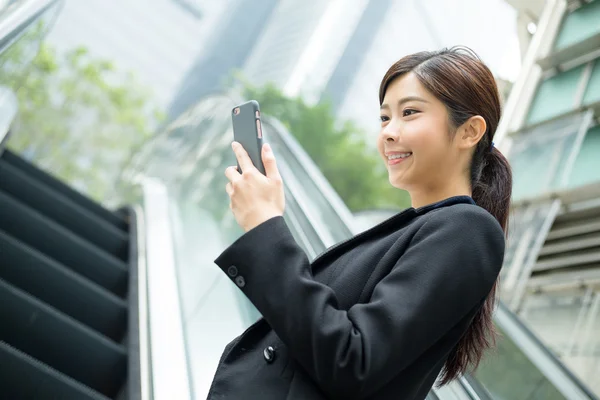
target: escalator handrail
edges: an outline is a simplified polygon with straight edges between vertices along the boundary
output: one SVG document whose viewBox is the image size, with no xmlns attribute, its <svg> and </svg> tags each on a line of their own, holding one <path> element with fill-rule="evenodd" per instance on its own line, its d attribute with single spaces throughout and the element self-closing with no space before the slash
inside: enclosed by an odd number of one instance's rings
<svg viewBox="0 0 600 400">
<path fill-rule="evenodd" d="M 521 349 L 536 366 L 556 387 L 565 396 L 570 399 L 585 399 L 598 400 L 597 396 L 576 376 L 556 357 L 524 323 L 502 302 L 498 302 L 495 319 L 500 328 L 509 334 L 517 346 Z M 516 336 L 521 340 L 514 340 Z"/>
<path fill-rule="evenodd" d="M 156 179 L 144 177 L 139 181 L 143 194 L 143 209 L 145 217 L 145 262 L 146 268 L 145 283 L 148 330 L 148 343 L 149 347 L 148 358 L 150 365 L 151 398 L 164 399 L 169 398 L 187 400 L 192 399 L 192 391 L 181 306 L 175 261 L 174 244 L 171 227 L 170 201 L 166 187 Z"/>
<path fill-rule="evenodd" d="M 0 52 L 2 52 L 18 39 L 22 33 L 26 31 L 28 27 L 44 14 L 47 10 L 56 5 L 62 4 L 64 0 L 28 0 L 20 4 L 15 5 L 13 9 L 0 15 Z"/>
<path fill-rule="evenodd" d="M 143 209 L 141 205 L 136 205 L 132 207 L 136 217 L 135 219 L 137 238 L 137 297 L 138 343 L 139 359 L 139 386 L 140 390 L 139 397 L 140 400 L 151 400 L 152 396 L 150 360 L 149 326 L 148 321 L 149 314 L 147 296 L 147 270 L 146 247 L 146 232 L 145 217 Z"/>
</svg>

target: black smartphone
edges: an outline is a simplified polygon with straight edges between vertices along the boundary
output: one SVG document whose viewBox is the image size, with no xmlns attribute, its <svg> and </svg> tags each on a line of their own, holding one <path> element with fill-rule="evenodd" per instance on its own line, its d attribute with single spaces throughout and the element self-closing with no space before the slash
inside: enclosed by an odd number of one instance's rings
<svg viewBox="0 0 600 400">
<path fill-rule="evenodd" d="M 232 109 L 232 120 L 234 140 L 241 144 L 248 154 L 254 165 L 262 174 L 266 174 L 261 154 L 263 143 L 262 127 L 261 124 L 259 102 L 252 100 L 237 106 Z M 238 162 L 238 172 L 242 172 Z"/>
</svg>

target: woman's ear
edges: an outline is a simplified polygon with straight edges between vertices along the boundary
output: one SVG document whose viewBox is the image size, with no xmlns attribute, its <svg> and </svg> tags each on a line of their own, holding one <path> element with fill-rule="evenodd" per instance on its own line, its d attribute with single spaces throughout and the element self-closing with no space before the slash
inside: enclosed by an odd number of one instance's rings
<svg viewBox="0 0 600 400">
<path fill-rule="evenodd" d="M 487 129 L 487 125 L 485 119 L 478 115 L 477 115 L 470 118 L 463 124 L 459 130 L 457 139 L 459 139 L 459 148 L 466 149 L 475 148 L 484 135 Z"/>
</svg>

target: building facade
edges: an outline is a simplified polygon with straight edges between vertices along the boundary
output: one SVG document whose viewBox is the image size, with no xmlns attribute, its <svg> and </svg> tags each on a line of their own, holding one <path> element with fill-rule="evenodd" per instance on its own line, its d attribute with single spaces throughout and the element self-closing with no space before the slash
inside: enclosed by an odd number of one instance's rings
<svg viewBox="0 0 600 400">
<path fill-rule="evenodd" d="M 516 311 L 555 354 L 600 396 L 600 299 L 600 9 L 600 1 L 578 1 L 548 0 L 534 20 L 521 23 L 535 24 L 535 33 L 529 41 L 522 69 L 505 107 L 505 115 L 497 133 L 501 149 L 509 156 L 514 176 L 513 209 L 508 249 L 503 270 L 502 295 L 511 308 Z M 521 12 L 527 8 L 527 2 L 520 2 Z"/>
</svg>

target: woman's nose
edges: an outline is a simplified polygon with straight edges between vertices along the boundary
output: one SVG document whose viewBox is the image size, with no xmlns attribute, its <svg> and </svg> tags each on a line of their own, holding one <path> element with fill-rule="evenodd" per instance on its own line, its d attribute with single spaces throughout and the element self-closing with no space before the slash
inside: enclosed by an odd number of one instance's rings
<svg viewBox="0 0 600 400">
<path fill-rule="evenodd" d="M 393 142 L 397 140 L 399 135 L 397 127 L 396 127 L 391 123 L 390 123 L 383 129 L 382 133 L 384 140 L 389 142 Z"/>
</svg>

